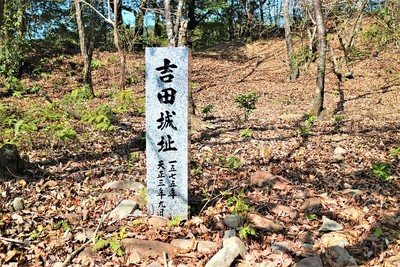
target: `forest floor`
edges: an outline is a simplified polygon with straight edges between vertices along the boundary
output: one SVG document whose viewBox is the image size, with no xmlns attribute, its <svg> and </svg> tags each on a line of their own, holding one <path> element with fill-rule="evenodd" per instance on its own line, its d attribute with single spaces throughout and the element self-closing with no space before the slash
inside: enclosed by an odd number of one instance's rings
<svg viewBox="0 0 400 267">
<path fill-rule="evenodd" d="M 288 82 L 284 39 L 274 39 L 250 44 L 228 43 L 200 52 L 193 52 L 191 77 L 194 100 L 200 120 L 196 121 L 191 132 L 189 194 L 190 215 L 189 220 L 156 227 L 146 213 L 142 189 L 133 193 L 129 189 L 113 190 L 104 188 L 109 182 L 128 180 L 146 184 L 143 99 L 144 95 L 144 54 L 131 54 L 127 56 L 129 83 L 125 92 L 118 92 L 118 60 L 115 53 L 95 53 L 97 66 L 93 73 L 96 98 L 89 99 L 79 95 L 81 65 L 79 55 L 57 55 L 44 59 L 34 75 L 24 76 L 24 81 L 31 92 L 2 98 L 1 103 L 7 115 L 14 114 L 14 124 L 7 131 L 7 125 L 1 126 L 0 142 L 16 141 L 20 154 L 29 156 L 30 168 L 23 176 L 0 183 L 0 264 L 6 266 L 52 266 L 63 261 L 74 266 L 127 266 L 143 266 L 157 261 L 164 265 L 164 257 L 154 256 L 139 259 L 125 246 L 118 248 L 124 238 L 160 241 L 166 244 L 178 239 L 215 242 L 216 247 L 208 251 L 191 247 L 169 256 L 172 265 L 204 266 L 221 247 L 224 234 L 230 229 L 223 223 L 227 215 L 236 214 L 245 218 L 240 226 L 248 230 L 247 237 L 241 236 L 247 251 L 245 258 L 237 257 L 233 266 L 293 266 L 303 258 L 318 256 L 327 267 L 332 265 L 328 247 L 339 242 L 361 266 L 400 266 L 400 198 L 400 51 L 385 50 L 352 62 L 353 78 L 338 82 L 329 63 L 327 67 L 325 99 L 326 111 L 312 123 L 304 116 L 311 104 L 315 87 L 316 65 L 312 63 L 301 68 L 301 75 L 296 81 Z M 135 197 L 142 212 L 118 221 L 105 218 L 123 199 Z M 235 102 L 235 96 L 253 91 L 260 97 L 248 121 L 243 121 L 243 112 Z M 86 118 L 110 110 L 113 120 L 101 124 Z M 328 233 L 318 230 L 328 217 L 342 226 Z M 17 197 L 23 198 L 23 208 L 17 208 L 15 202 Z M 99 246 L 99 238 L 111 241 L 103 247 Z M 90 233 L 97 233 L 98 239 L 92 245 Z M 97 251 L 83 250 L 85 254 L 79 248 L 97 246 Z M 207 115 L 201 112 L 207 106 L 211 111 Z M 103 111 L 94 111 L 104 103 Z M 273 227 L 262 224 L 273 221 Z M 21 128 L 15 126 L 19 120 Z"/>
</svg>

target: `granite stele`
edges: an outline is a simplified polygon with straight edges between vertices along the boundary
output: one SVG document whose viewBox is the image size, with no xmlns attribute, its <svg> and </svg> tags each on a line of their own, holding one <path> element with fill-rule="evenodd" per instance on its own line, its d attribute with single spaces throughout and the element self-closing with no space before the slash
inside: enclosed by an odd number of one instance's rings
<svg viewBox="0 0 400 267">
<path fill-rule="evenodd" d="M 187 219 L 188 209 L 188 82 L 189 64 L 188 60 L 189 52 L 187 48 L 146 48 L 146 155 L 148 200 L 147 207 L 149 213 L 165 217 L 171 216 L 173 218 L 177 216 Z"/>
</svg>

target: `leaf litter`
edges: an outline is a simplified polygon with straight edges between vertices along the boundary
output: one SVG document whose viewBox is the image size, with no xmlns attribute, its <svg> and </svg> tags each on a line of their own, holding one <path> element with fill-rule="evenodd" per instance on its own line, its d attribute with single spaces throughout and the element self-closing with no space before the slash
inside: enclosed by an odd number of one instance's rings
<svg viewBox="0 0 400 267">
<path fill-rule="evenodd" d="M 307 134 L 299 137 L 299 127 L 306 127 L 304 116 L 312 100 L 315 72 L 313 65 L 296 82 L 286 83 L 284 40 L 269 40 L 264 42 L 238 47 L 216 58 L 213 51 L 193 54 L 192 81 L 195 85 L 194 98 L 198 110 L 210 103 L 214 106 L 209 115 L 198 122 L 207 126 L 193 133 L 191 144 L 190 213 L 189 220 L 155 228 L 145 210 L 145 190 L 108 187 L 111 182 L 132 181 L 145 185 L 144 116 L 131 112 L 118 114 L 114 121 L 115 131 L 103 132 L 68 116 L 68 123 L 78 132 L 79 137 L 75 142 L 50 144 L 48 140 L 33 132 L 30 144 L 25 143 L 19 149 L 29 156 L 32 166 L 26 178 L 15 179 L 1 183 L 0 220 L 0 262 L 4 267 L 16 262 L 20 266 L 52 266 L 56 263 L 74 266 L 124 265 L 128 263 L 145 266 L 153 261 L 164 262 L 164 256 L 150 256 L 143 259 L 133 252 L 118 250 L 124 239 L 159 241 L 168 244 L 177 239 L 215 242 L 221 248 L 224 234 L 228 229 L 222 220 L 228 215 L 239 214 L 247 219 L 243 224 L 254 228 L 256 235 L 243 239 L 248 252 L 244 259 L 236 260 L 233 265 L 248 264 L 253 267 L 262 262 L 272 262 L 280 266 L 291 266 L 305 258 L 318 257 L 327 263 L 331 260 L 326 245 L 336 241 L 331 236 L 318 231 L 325 218 L 340 224 L 344 229 L 331 232 L 358 263 L 367 266 L 395 266 L 399 261 L 400 248 L 399 181 L 399 157 L 391 155 L 391 151 L 400 146 L 400 97 L 398 85 L 390 85 L 389 90 L 380 90 L 387 82 L 379 78 L 384 69 L 389 67 L 399 74 L 400 59 L 382 52 L 379 56 L 355 63 L 355 79 L 344 81 L 345 95 L 344 111 L 339 122 L 334 115 L 318 118 Z M 49 80 L 45 81 L 43 92 L 24 100 L 9 98 L 5 100 L 27 109 L 32 105 L 46 102 L 44 94 L 56 102 L 79 84 L 72 78 L 66 86 L 61 87 Z M 84 102 L 88 109 L 107 102 L 117 78 L 95 70 L 93 74 L 98 98 Z M 194 248 L 184 254 L 172 253 L 168 257 L 171 265 L 204 266 L 216 252 L 202 253 Z M 235 95 L 254 91 L 260 98 L 248 121 L 243 121 L 243 113 L 235 104 Z M 143 64 L 143 55 L 128 55 L 128 69 L 139 78 L 138 83 L 129 85 L 128 89 L 143 97 L 143 69 L 137 68 L 138 64 Z M 134 197 L 140 211 L 120 220 L 106 217 L 120 202 Z M 334 74 L 327 72 L 326 107 L 331 112 L 339 102 Z M 372 170 L 372 163 L 386 162 L 390 172 L 390 181 L 381 180 Z M 16 197 L 23 198 L 23 209 L 15 210 L 12 204 Z M 101 238 L 109 243 L 103 248 L 93 251 L 93 247 Z M 239 132 L 248 128 L 252 133 L 252 138 L 242 138 Z M 55 67 L 53 78 L 64 76 L 63 72 Z M 343 149 L 340 159 L 336 157 L 334 151 L 339 147 Z M 282 244 L 288 244 L 283 252 L 274 250 Z M 254 58 L 259 53 L 264 59 L 257 63 Z M 104 53 L 97 56 L 104 59 L 111 55 Z M 265 174 L 260 178 L 254 182 L 254 175 Z M 131 153 L 136 153 L 135 161 L 130 160 Z M 110 64 L 110 69 L 116 70 L 119 66 Z M 80 61 L 77 56 L 66 60 Z M 249 68 L 257 66 L 249 75 Z M 35 83 L 27 78 L 27 83 Z"/>
</svg>

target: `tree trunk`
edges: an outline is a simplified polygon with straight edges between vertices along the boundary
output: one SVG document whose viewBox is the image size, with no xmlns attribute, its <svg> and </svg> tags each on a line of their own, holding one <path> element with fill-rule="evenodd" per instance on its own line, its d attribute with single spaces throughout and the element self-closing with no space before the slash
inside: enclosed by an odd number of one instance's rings
<svg viewBox="0 0 400 267">
<path fill-rule="evenodd" d="M 188 47 L 192 47 L 193 43 L 192 39 L 193 33 L 194 30 L 197 25 L 195 14 L 196 1 L 194 0 L 188 0 L 187 3 L 188 22 L 187 23 L 187 36 L 188 34 L 187 41 Z"/>
<path fill-rule="evenodd" d="M 176 47 L 178 46 L 179 36 L 184 35 L 182 32 L 181 34 L 182 28 L 180 27 L 185 25 L 183 24 L 181 25 L 182 18 L 183 14 L 183 0 L 179 0 L 178 5 L 175 22 L 174 29 L 174 46 Z"/>
<path fill-rule="evenodd" d="M 164 0 L 164 4 L 165 16 L 166 27 L 168 42 L 170 47 L 174 47 L 175 45 L 174 31 L 173 27 L 173 23 L 171 13 L 171 4 L 170 0 Z"/>
<path fill-rule="evenodd" d="M 227 23 L 229 38 L 229 40 L 233 40 L 235 36 L 234 17 L 234 7 L 232 1 L 229 1 L 227 0 Z"/>
<path fill-rule="evenodd" d="M 83 60 L 84 65 L 83 76 L 83 82 L 87 87 L 88 85 L 88 89 L 93 96 L 94 94 L 92 83 L 91 68 L 92 54 L 90 50 L 91 45 L 88 45 L 88 41 L 86 36 L 84 24 L 82 16 L 82 12 L 80 2 L 79 0 L 74 0 L 75 5 L 76 9 L 76 16 L 78 28 L 79 37 L 81 53 Z"/>
<path fill-rule="evenodd" d="M 114 18 L 118 18 L 116 20 L 116 24 L 119 26 L 123 25 L 122 12 L 122 0 L 109 0 L 109 4 L 113 11 L 114 15 L 117 14 Z"/>
<path fill-rule="evenodd" d="M 324 88 L 325 82 L 326 46 L 327 48 L 326 34 L 321 4 L 320 0 L 313 0 L 314 9 L 316 21 L 316 25 L 318 34 L 318 44 L 319 56 L 318 60 L 316 86 L 313 104 L 309 113 L 313 115 L 318 115 L 322 112 L 323 108 L 324 100 Z"/>
<path fill-rule="evenodd" d="M 161 23 L 160 18 L 160 16 L 157 12 L 155 15 L 155 20 L 154 33 L 154 37 L 160 37 L 162 33 Z"/>
<path fill-rule="evenodd" d="M 290 23 L 289 4 L 290 0 L 284 0 L 284 23 L 285 37 L 287 48 L 288 57 L 290 69 L 289 78 L 290 81 L 297 79 L 299 75 L 299 69 L 298 65 L 294 56 L 293 45 Z"/>
<path fill-rule="evenodd" d="M 117 1 L 118 0 L 114 0 L 114 21 L 113 25 L 114 33 L 114 43 L 118 51 L 118 54 L 120 58 L 120 72 L 119 89 L 124 91 L 125 87 L 126 76 L 125 71 L 125 55 L 120 43 L 119 34 L 119 27 L 118 23 L 119 17 L 118 5 L 121 0 Z"/>
<path fill-rule="evenodd" d="M 17 36 L 22 39 L 26 31 L 25 26 L 24 28 L 25 22 L 25 16 L 24 18 L 25 12 L 25 5 L 23 0 L 18 0 L 17 5 L 18 5 L 17 14 Z"/>
<path fill-rule="evenodd" d="M 259 30 L 259 37 L 261 40 L 263 33 L 265 21 L 264 16 L 264 7 L 263 7 L 266 0 L 259 0 L 259 11 L 260 15 Z"/>
<path fill-rule="evenodd" d="M 136 40 L 135 45 L 135 50 L 139 51 L 143 49 L 143 41 L 144 27 L 144 23 L 145 9 L 147 8 L 148 0 L 142 0 L 137 13 L 135 20 L 135 36 Z"/>
</svg>

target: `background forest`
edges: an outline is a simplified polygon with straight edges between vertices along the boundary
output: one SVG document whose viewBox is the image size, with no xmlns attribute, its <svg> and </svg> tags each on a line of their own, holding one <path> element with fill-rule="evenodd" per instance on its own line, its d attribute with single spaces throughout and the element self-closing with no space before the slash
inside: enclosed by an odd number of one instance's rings
<svg viewBox="0 0 400 267">
<path fill-rule="evenodd" d="M 399 211 L 400 157 L 400 4 L 398 0 L 165 0 L 120 1 L 100 0 L 0 1 L 0 266 L 145 266 L 152 263 L 167 266 L 377 266 L 400 266 L 400 216 Z M 144 48 L 155 46 L 186 46 L 192 49 L 191 69 L 189 219 L 172 218 L 164 219 L 146 214 L 145 143 L 145 69 Z M 236 235 L 237 253 L 214 265 L 213 260 L 224 247 L 223 240 Z M 131 199 L 135 204 L 125 217 L 114 217 L 118 204 Z"/>
</svg>

